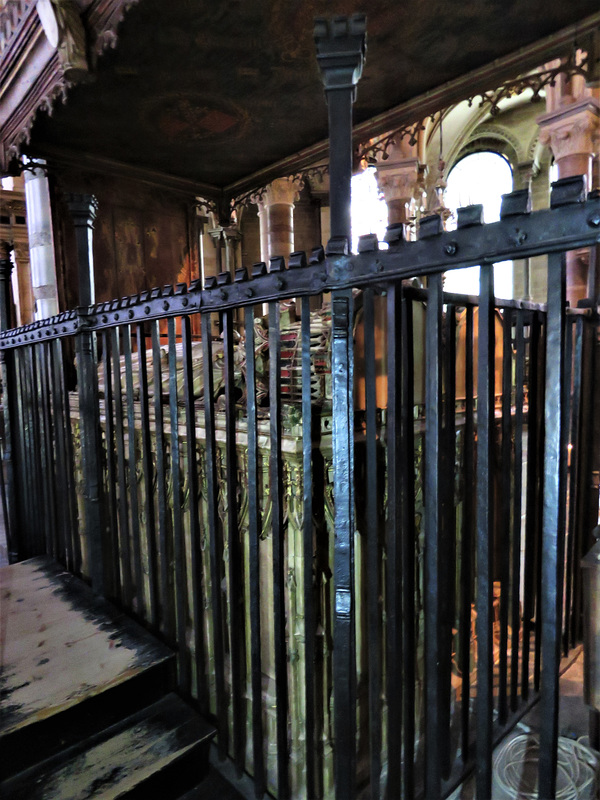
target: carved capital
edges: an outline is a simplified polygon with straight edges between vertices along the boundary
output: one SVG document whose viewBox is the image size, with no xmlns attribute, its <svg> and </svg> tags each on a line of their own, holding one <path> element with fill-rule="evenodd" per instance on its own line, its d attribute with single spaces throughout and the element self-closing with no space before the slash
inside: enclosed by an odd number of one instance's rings
<svg viewBox="0 0 600 800">
<path fill-rule="evenodd" d="M 420 179 L 419 159 L 406 159 L 392 164 L 378 164 L 376 174 L 378 186 L 383 193 L 387 203 L 398 200 L 408 202 L 414 195 Z"/>
<path fill-rule="evenodd" d="M 600 138 L 600 108 L 597 103 L 585 101 L 538 118 L 538 123 L 540 127 L 540 143 L 550 146 L 556 160 L 569 156 L 583 154 L 591 155 L 597 151 Z"/>
<path fill-rule="evenodd" d="M 288 178 L 280 178 L 275 180 L 267 187 L 262 199 L 264 206 L 269 207 L 273 205 L 283 204 L 292 206 L 299 200 L 299 193 L 302 188 L 303 184 L 302 180 L 286 177 Z"/>
<path fill-rule="evenodd" d="M 75 226 L 83 226 L 92 227 L 98 210 L 98 201 L 94 195 L 73 193 L 66 193 L 64 197 Z"/>
<path fill-rule="evenodd" d="M 350 17 L 340 16 L 330 19 L 315 19 L 314 34 L 318 61 L 325 90 L 349 89 L 355 87 L 361 77 L 366 49 L 366 16 L 362 14 L 356 14 Z"/>
</svg>

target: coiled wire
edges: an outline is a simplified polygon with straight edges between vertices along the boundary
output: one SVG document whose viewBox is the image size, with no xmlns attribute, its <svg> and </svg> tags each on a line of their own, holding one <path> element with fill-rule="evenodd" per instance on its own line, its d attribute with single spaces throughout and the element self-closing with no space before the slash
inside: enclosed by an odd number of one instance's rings
<svg viewBox="0 0 600 800">
<path fill-rule="evenodd" d="M 537 783 L 538 785 L 539 737 L 531 734 L 522 734 L 506 741 L 497 748 L 493 757 L 493 774 L 494 800 L 538 800 Z M 600 754 L 581 742 L 559 736 L 558 745 L 556 800 L 594 800 L 597 796 L 597 777 L 600 764 Z"/>
</svg>

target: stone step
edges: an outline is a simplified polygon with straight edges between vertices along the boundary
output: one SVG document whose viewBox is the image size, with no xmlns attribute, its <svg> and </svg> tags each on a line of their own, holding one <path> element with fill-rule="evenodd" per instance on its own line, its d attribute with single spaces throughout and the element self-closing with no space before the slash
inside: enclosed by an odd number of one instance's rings
<svg viewBox="0 0 600 800">
<path fill-rule="evenodd" d="M 121 720 L 159 699 L 175 687 L 175 656 L 170 649 L 109 603 L 95 595 L 88 586 L 47 557 L 39 557 L 0 569 L 0 668 L 0 780 L 7 778 Z"/>
<path fill-rule="evenodd" d="M 0 796 L 7 800 L 90 800 L 94 798 L 140 800 L 151 798 L 174 800 L 201 782 L 208 770 L 209 745 L 215 730 L 175 694 L 171 693 L 144 709 L 82 742 L 0 783 Z"/>
</svg>

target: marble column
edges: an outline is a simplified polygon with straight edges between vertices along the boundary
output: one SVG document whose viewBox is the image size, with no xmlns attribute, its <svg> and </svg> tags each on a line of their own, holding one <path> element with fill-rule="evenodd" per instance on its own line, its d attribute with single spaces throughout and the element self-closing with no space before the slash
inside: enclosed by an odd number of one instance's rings
<svg viewBox="0 0 600 800">
<path fill-rule="evenodd" d="M 407 158 L 391 162 L 382 162 L 377 165 L 377 180 L 379 187 L 383 193 L 388 209 L 388 224 L 405 223 L 410 224 L 410 206 L 418 186 L 420 177 L 420 164 L 418 158 Z"/>
<path fill-rule="evenodd" d="M 25 184 L 25 191 L 32 286 L 35 308 L 35 319 L 43 319 L 58 314 L 58 299 L 50 201 L 48 181 L 45 171 L 42 166 L 29 169 L 24 172 Z"/>
<path fill-rule="evenodd" d="M 294 205 L 298 199 L 301 186 L 300 180 L 289 178 L 280 178 L 273 181 L 267 188 L 262 198 L 262 212 L 259 204 L 259 217 L 261 229 L 261 257 L 268 265 L 270 256 L 282 256 L 286 258 L 294 251 L 294 225 L 293 221 Z"/>
<path fill-rule="evenodd" d="M 585 175 L 588 191 L 594 186 L 593 171 L 594 160 L 600 141 L 600 99 L 590 94 L 574 99 L 569 94 L 563 98 L 566 102 L 556 104 L 555 108 L 538 118 L 540 129 L 540 141 L 551 148 L 558 170 L 558 178 L 564 178 L 579 175 Z M 587 296 L 588 271 L 589 267 L 589 250 L 571 252 L 567 253 L 567 298 L 572 306 L 576 306 L 578 301 Z"/>
</svg>

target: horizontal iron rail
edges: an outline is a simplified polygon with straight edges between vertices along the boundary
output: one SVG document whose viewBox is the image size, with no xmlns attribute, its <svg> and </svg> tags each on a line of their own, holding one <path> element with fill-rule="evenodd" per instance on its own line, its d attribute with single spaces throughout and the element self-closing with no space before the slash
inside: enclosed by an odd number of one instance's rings
<svg viewBox="0 0 600 800">
<path fill-rule="evenodd" d="M 192 314 L 201 311 L 218 311 L 276 300 L 365 286 L 465 267 L 525 258 L 600 244 L 600 198 L 594 195 L 585 201 L 534 212 L 509 216 L 498 222 L 424 236 L 416 242 L 391 241 L 389 250 L 379 251 L 375 240 L 371 248 L 356 255 L 331 254 L 326 257 L 322 248 L 315 248 L 307 264 L 303 253 L 292 254 L 287 270 L 283 258 L 271 259 L 270 272 L 263 263 L 252 267 L 252 281 L 246 268 L 237 269 L 233 283 L 228 272 L 206 279 L 204 289 L 198 279 L 188 287 L 185 283 L 144 291 L 139 294 L 74 310 L 0 334 L 0 351 L 29 343 L 76 334 L 80 330 L 100 330 L 127 323 Z"/>
</svg>

